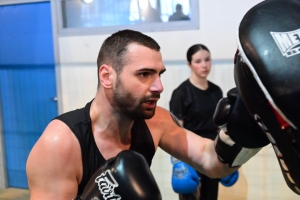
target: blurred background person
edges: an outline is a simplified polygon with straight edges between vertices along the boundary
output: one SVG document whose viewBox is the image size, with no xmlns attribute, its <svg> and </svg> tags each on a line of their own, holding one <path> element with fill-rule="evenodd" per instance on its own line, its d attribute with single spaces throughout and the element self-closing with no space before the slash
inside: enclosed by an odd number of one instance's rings
<svg viewBox="0 0 300 200">
<path fill-rule="evenodd" d="M 186 20 L 190 20 L 189 16 L 185 15 L 182 11 L 182 5 L 180 4 L 176 4 L 176 11 L 169 17 L 169 21 L 175 21 Z"/>
<path fill-rule="evenodd" d="M 217 104 L 223 95 L 222 91 L 219 86 L 211 82 L 207 78 L 211 69 L 211 55 L 209 50 L 204 44 L 195 44 L 188 49 L 187 54 L 187 63 L 191 71 L 190 77 L 182 83 L 173 91 L 169 105 L 171 113 L 172 113 L 176 116 L 183 127 L 203 137 L 214 140 L 217 136 L 218 128 L 213 122 L 213 115 Z M 194 193 L 188 194 L 179 194 L 179 200 L 217 200 L 218 196 L 218 191 L 219 179 L 212 179 L 198 172 L 197 172 L 201 179 L 199 187 Z"/>
</svg>

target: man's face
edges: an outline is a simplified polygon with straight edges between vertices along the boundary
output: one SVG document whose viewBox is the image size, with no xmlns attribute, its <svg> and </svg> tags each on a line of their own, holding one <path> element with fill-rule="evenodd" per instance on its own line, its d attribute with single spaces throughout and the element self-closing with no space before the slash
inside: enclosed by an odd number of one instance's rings
<svg viewBox="0 0 300 200">
<path fill-rule="evenodd" d="M 157 102 L 163 89 L 160 76 L 165 70 L 162 60 L 161 53 L 143 46 L 136 44 L 130 44 L 128 47 L 128 52 L 124 55 L 126 63 L 120 75 L 117 76 L 116 81 L 114 88 L 114 101 L 122 113 L 132 119 L 140 118 L 145 119 L 149 119 L 154 115 Z"/>
</svg>

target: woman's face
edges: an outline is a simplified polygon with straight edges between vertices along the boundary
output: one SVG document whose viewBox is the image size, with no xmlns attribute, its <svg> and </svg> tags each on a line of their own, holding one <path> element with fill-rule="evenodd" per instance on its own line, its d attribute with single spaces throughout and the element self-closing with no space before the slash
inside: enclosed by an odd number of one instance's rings
<svg viewBox="0 0 300 200">
<path fill-rule="evenodd" d="M 208 51 L 201 49 L 203 50 L 200 50 L 194 54 L 193 53 L 191 63 L 188 63 L 188 64 L 192 71 L 197 77 L 206 79 L 211 69 L 211 59 L 210 54 Z"/>
</svg>

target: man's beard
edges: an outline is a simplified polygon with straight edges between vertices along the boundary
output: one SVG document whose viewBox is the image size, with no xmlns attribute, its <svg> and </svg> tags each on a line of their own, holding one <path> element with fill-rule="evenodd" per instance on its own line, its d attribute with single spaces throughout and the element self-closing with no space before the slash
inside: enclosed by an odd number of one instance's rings
<svg viewBox="0 0 300 200">
<path fill-rule="evenodd" d="M 161 94 L 153 94 L 149 96 L 144 97 L 138 101 L 134 98 L 134 95 L 126 91 L 122 85 L 121 81 L 120 80 L 118 76 L 116 84 L 116 87 L 114 91 L 114 101 L 117 107 L 119 108 L 120 112 L 129 118 L 133 120 L 138 119 L 149 119 L 153 117 L 155 113 L 155 108 L 146 110 L 143 107 L 143 103 L 148 100 L 152 98 L 159 98 Z"/>
</svg>

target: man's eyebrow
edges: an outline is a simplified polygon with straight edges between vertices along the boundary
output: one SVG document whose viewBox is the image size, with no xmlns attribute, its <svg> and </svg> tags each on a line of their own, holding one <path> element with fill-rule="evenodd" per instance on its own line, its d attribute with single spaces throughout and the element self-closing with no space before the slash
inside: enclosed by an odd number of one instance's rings
<svg viewBox="0 0 300 200">
<path fill-rule="evenodd" d="M 165 69 L 164 69 L 160 71 L 160 74 L 162 74 L 167 70 Z"/>
<path fill-rule="evenodd" d="M 137 72 L 145 72 L 146 71 L 155 73 L 158 72 L 156 69 L 148 68 L 140 68 L 142 69 L 138 69 Z M 167 70 L 165 69 L 161 70 L 159 73 L 161 74 L 165 72 Z"/>
</svg>

